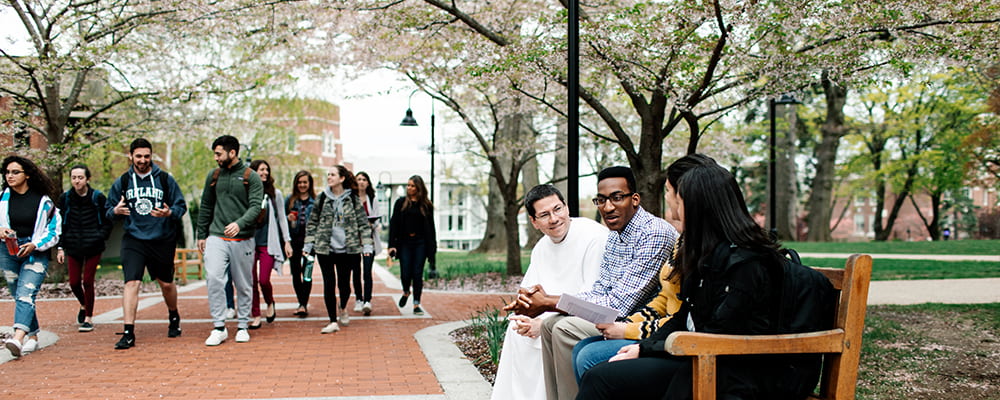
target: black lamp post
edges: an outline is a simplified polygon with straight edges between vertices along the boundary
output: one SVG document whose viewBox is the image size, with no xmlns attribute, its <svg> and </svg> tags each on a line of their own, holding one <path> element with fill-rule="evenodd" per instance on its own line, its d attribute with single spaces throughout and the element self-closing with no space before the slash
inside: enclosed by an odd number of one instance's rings
<svg viewBox="0 0 1000 400">
<path fill-rule="evenodd" d="M 569 0 L 567 4 L 568 12 L 568 52 L 567 56 L 568 64 L 567 84 L 568 88 L 567 133 L 567 204 L 571 216 L 575 217 L 579 216 L 579 78 L 579 0 Z"/>
<path fill-rule="evenodd" d="M 776 107 L 777 103 L 783 105 L 797 104 L 799 103 L 792 94 L 784 94 L 778 99 L 773 98 L 769 99 L 770 134 L 769 143 L 769 157 L 768 180 L 769 187 L 768 202 L 768 212 L 769 216 L 768 221 L 770 234 L 775 240 L 778 236 L 777 223 L 777 207 L 776 200 L 777 196 L 776 183 Z"/>
<path fill-rule="evenodd" d="M 434 184 L 435 154 L 435 123 L 434 100 L 432 96 L 431 101 L 430 132 L 430 174 L 429 178 L 430 186 L 429 193 L 432 204 L 434 200 L 434 192 L 435 188 Z M 400 123 L 401 126 L 419 126 L 413 115 L 410 105 L 413 95 L 420 90 L 415 90 L 409 95 L 408 102 L 408 107 L 406 111 L 404 119 Z"/>
</svg>

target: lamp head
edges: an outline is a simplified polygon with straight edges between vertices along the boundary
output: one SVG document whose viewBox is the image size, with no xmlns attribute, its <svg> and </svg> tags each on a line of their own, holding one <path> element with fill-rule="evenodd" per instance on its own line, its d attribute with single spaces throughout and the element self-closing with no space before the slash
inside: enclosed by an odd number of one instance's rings
<svg viewBox="0 0 1000 400">
<path fill-rule="evenodd" d="M 418 126 L 418 124 L 413 115 L 412 109 L 408 108 L 406 111 L 405 117 L 403 119 L 400 124 L 402 126 Z"/>
</svg>

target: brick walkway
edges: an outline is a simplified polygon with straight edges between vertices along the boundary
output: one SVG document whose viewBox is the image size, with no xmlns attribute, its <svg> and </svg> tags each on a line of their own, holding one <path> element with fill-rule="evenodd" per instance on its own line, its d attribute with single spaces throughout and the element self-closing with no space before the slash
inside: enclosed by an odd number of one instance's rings
<svg viewBox="0 0 1000 400">
<path fill-rule="evenodd" d="M 320 276 L 314 283 L 307 320 L 292 316 L 296 303 L 289 275 L 272 277 L 277 305 L 278 320 L 251 332 L 250 343 L 234 343 L 235 321 L 227 322 L 231 338 L 217 348 L 203 345 L 211 328 L 205 284 L 197 282 L 181 288 L 179 307 L 182 317 L 182 337 L 167 338 L 167 312 L 159 293 L 141 296 L 136 326 L 137 347 L 127 350 L 112 349 L 122 328 L 120 297 L 98 299 L 95 308 L 96 331 L 79 334 L 75 318 L 79 306 L 75 299 L 39 301 L 38 314 L 43 329 L 59 335 L 59 342 L 22 358 L 0 365 L 0 398 L 64 399 L 147 398 L 200 399 L 360 397 L 442 395 L 442 388 L 413 336 L 415 332 L 427 327 L 468 318 L 475 310 L 502 302 L 497 294 L 458 294 L 425 292 L 422 301 L 427 316 L 413 317 L 410 305 L 401 310 L 395 305 L 400 291 L 388 288 L 377 276 L 371 318 L 352 311 L 350 325 L 333 334 L 323 335 L 318 332 L 327 322 Z M 7 298 L 0 302 L 0 324 L 11 324 L 14 303 Z"/>
</svg>

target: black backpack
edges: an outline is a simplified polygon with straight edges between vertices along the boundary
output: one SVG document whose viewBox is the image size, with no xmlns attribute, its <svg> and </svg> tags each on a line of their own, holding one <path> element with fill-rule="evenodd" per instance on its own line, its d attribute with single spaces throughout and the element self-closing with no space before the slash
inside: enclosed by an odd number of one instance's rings
<svg viewBox="0 0 1000 400">
<path fill-rule="evenodd" d="M 783 249 L 779 252 L 785 256 L 787 262 L 783 262 L 780 269 L 772 268 L 772 277 L 778 278 L 780 273 L 781 289 L 776 295 L 780 306 L 773 309 L 775 316 L 771 321 L 777 321 L 777 325 L 774 329 L 776 333 L 801 333 L 833 329 L 836 306 L 839 299 L 838 293 L 827 277 L 815 269 L 802 265 L 798 253 L 791 249 Z"/>
</svg>

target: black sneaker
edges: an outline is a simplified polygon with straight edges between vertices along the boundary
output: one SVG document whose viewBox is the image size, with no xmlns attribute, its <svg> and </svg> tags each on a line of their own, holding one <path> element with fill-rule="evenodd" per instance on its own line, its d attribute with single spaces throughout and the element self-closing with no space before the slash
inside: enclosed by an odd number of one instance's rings
<svg viewBox="0 0 1000 400">
<path fill-rule="evenodd" d="M 79 326 L 78 331 L 81 332 L 89 332 L 94 330 L 94 326 L 92 323 L 88 322 L 84 322 Z"/>
<path fill-rule="evenodd" d="M 415 305 L 413 309 L 413 314 L 419 316 L 420 316 L 424 315 L 424 311 L 422 309 L 419 305 Z"/>
<path fill-rule="evenodd" d="M 78 323 L 80 324 L 84 323 L 86 317 L 86 313 L 85 309 L 80 309 L 78 313 L 77 320 Z"/>
<path fill-rule="evenodd" d="M 180 336 L 183 333 L 179 325 L 180 321 L 179 317 L 175 318 L 170 318 L 169 322 L 168 333 L 168 337 L 172 338 Z"/>
<path fill-rule="evenodd" d="M 406 304 L 408 299 L 409 293 L 404 293 L 401 297 L 398 303 L 399 308 L 400 307 L 404 307 Z"/>
<path fill-rule="evenodd" d="M 127 349 L 131 348 L 135 346 L 135 338 L 134 333 L 122 333 L 122 338 L 115 344 L 115 349 Z"/>
</svg>

